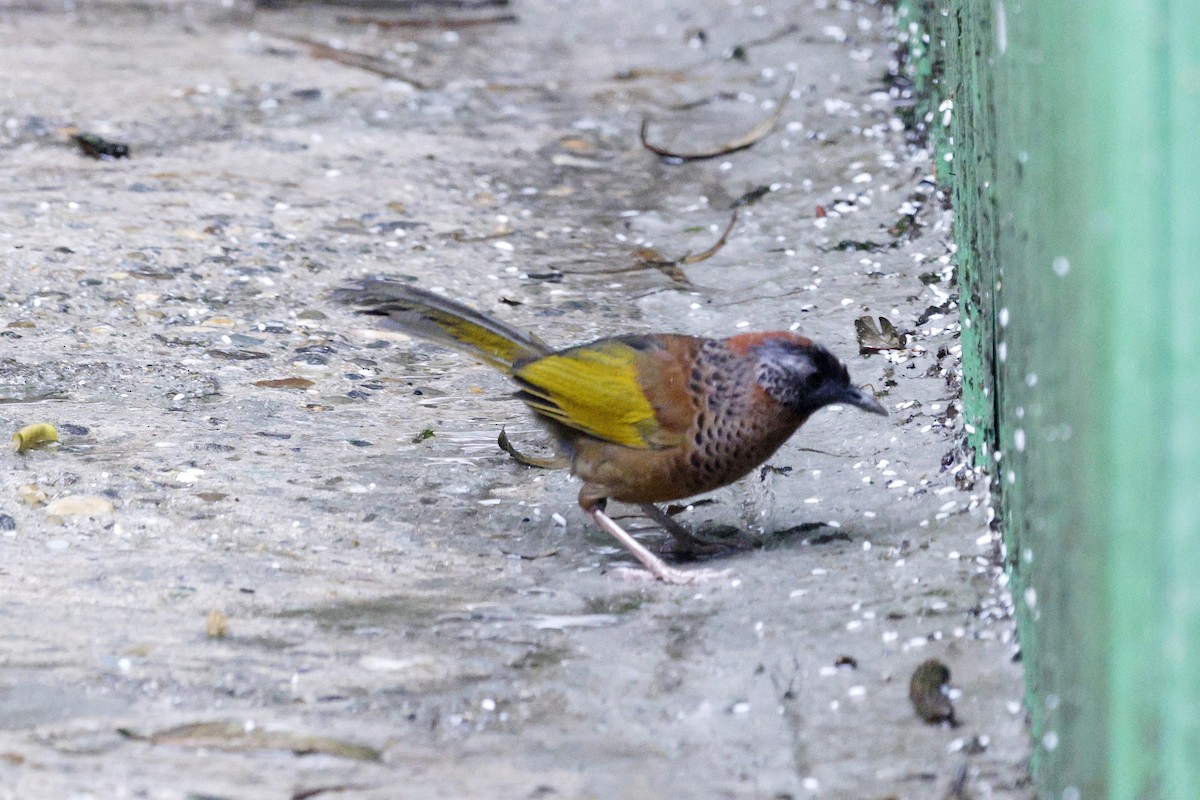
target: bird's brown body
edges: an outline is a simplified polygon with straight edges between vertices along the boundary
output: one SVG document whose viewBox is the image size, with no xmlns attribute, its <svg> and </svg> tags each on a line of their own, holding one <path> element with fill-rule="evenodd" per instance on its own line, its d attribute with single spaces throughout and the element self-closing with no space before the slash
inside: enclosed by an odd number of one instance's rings
<svg viewBox="0 0 1200 800">
<path fill-rule="evenodd" d="M 818 408 L 840 402 L 874 413 L 887 414 L 872 396 L 851 385 L 846 367 L 826 349 L 801 335 L 783 331 L 742 334 L 721 340 L 668 333 L 611 337 L 563 350 L 554 350 L 535 336 L 448 299 L 396 281 L 370 278 L 337 291 L 338 298 L 383 319 L 386 326 L 466 352 L 510 376 L 518 386 L 517 396 L 554 435 L 573 474 L 583 480 L 579 503 L 604 528 L 634 553 L 658 579 L 689 583 L 703 574 L 670 568 L 604 514 L 606 499 L 637 504 L 681 541 L 695 543 L 695 539 L 653 505 L 710 491 L 736 481 L 769 458 Z"/>
<path fill-rule="evenodd" d="M 604 498 L 635 504 L 673 501 L 714 490 L 738 480 L 769 458 L 805 420 L 774 402 L 755 381 L 754 362 L 746 360 L 739 339 L 719 340 L 668 334 L 643 339 L 643 360 L 639 365 L 639 385 L 652 406 L 661 431 L 678 440 L 657 449 L 633 449 L 585 435 L 564 432 L 570 448 L 571 471 L 584 481 L 579 502 L 587 509 Z"/>
</svg>

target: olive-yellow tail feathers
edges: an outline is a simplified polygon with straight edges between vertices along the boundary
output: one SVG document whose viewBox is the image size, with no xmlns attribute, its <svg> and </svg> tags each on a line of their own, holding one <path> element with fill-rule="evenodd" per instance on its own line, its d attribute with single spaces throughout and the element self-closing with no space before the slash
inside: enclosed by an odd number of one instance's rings
<svg viewBox="0 0 1200 800">
<path fill-rule="evenodd" d="M 368 277 L 334 291 L 333 298 L 345 304 L 358 306 L 361 313 L 383 318 L 383 327 L 434 342 L 469 355 L 511 376 L 515 362 L 537 358 L 553 351 L 535 336 L 442 296 L 415 287 L 399 281 L 378 277 Z"/>
</svg>

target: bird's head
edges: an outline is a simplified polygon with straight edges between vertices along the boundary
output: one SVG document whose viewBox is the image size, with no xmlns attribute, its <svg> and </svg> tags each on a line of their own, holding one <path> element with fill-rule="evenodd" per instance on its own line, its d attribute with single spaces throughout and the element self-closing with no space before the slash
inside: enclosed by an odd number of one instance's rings
<svg viewBox="0 0 1200 800">
<path fill-rule="evenodd" d="M 780 332 L 771 334 L 751 334 L 755 341 L 737 342 L 738 336 L 730 341 L 757 355 L 757 380 L 761 388 L 776 401 L 802 416 L 806 417 L 824 406 L 836 404 L 850 405 L 865 411 L 886 416 L 887 412 L 869 391 L 852 385 L 846 365 L 823 346 L 796 334 Z"/>
</svg>

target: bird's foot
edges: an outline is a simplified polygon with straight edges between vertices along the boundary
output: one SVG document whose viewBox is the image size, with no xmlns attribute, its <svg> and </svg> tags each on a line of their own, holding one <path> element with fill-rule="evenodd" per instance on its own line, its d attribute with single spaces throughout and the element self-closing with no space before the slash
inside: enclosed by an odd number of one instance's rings
<svg viewBox="0 0 1200 800">
<path fill-rule="evenodd" d="M 693 537 L 694 541 L 684 542 L 678 538 L 674 539 L 673 553 L 678 557 L 682 557 L 686 559 L 703 559 L 717 555 L 733 553 L 747 549 L 747 537 L 738 530 L 732 526 L 721 526 L 716 533 L 716 539 L 698 535 Z M 705 533 L 711 535 L 711 531 L 706 529 Z"/>
<path fill-rule="evenodd" d="M 706 569 L 685 570 L 664 565 L 662 569 L 656 572 L 632 567 L 619 567 L 613 570 L 612 574 L 623 580 L 633 582 L 650 582 L 659 580 L 672 585 L 696 585 L 724 579 L 732 575 L 733 569 L 716 570 Z"/>
<path fill-rule="evenodd" d="M 642 504 L 640 507 L 646 516 L 664 528 L 675 540 L 675 552 L 691 556 L 705 556 L 740 549 L 736 536 L 736 529 L 729 529 L 734 533 L 733 537 L 723 535 L 723 540 L 711 539 L 696 535 L 676 521 L 668 514 L 652 504 Z"/>
<path fill-rule="evenodd" d="M 600 506 L 595 506 L 588 510 L 599 526 L 613 536 L 631 552 L 646 567 L 646 571 L 623 569 L 618 571 L 622 573 L 627 571 L 642 575 L 649 579 L 657 579 L 669 584 L 688 585 L 721 578 L 729 574 L 730 570 L 718 571 L 705 569 L 685 570 L 669 566 L 660 558 L 653 554 L 604 513 Z"/>
</svg>

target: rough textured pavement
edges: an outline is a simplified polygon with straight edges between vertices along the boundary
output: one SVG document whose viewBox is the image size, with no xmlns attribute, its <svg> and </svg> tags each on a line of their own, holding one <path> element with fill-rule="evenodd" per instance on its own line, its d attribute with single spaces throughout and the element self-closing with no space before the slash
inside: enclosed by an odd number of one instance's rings
<svg viewBox="0 0 1200 800">
<path fill-rule="evenodd" d="M 1013 635 L 982 479 L 959 465 L 953 256 L 927 153 L 908 144 L 889 71 L 893 27 L 888 6 L 801 0 L 757 6 L 723 0 L 633 3 L 517 0 L 509 7 L 413 6 L 401 17 L 459 22 L 385 27 L 355 19 L 384 11 L 87 5 L 70 15 L 27 7 L 0 16 L 0 428 L 53 422 L 62 444 L 0 459 L 0 798 L 990 798 L 1027 798 L 1027 742 Z M 693 527 L 733 525 L 758 543 L 704 564 L 733 571 L 727 580 L 685 589 L 616 578 L 631 559 L 580 513 L 569 475 L 521 467 L 494 445 L 502 425 L 519 447 L 540 453 L 545 441 L 497 374 L 429 345 L 381 335 L 326 296 L 329 289 L 364 272 L 413 277 L 565 345 L 609 333 L 672 330 L 713 335 L 793 326 L 833 347 L 893 412 L 887 420 L 842 408 L 822 411 L 770 463 L 788 470 L 749 479 L 677 518 Z M 638 144 L 644 115 L 654 143 L 695 150 L 735 138 L 769 115 L 793 71 L 796 85 L 775 131 L 751 148 L 713 160 L 669 164 Z M 923 723 L 908 701 L 909 675 L 928 657 L 950 666 L 959 727 Z M 885 315 L 907 336 L 902 349 L 859 355 L 854 320 Z M 131 159 L 92 161 L 66 139 L 72 127 L 131 144 Z M 694 265 L 672 263 L 711 246 L 748 192 L 725 248 Z M 644 520 L 625 518 L 647 543 L 670 556 L 670 540 Z"/>
</svg>

